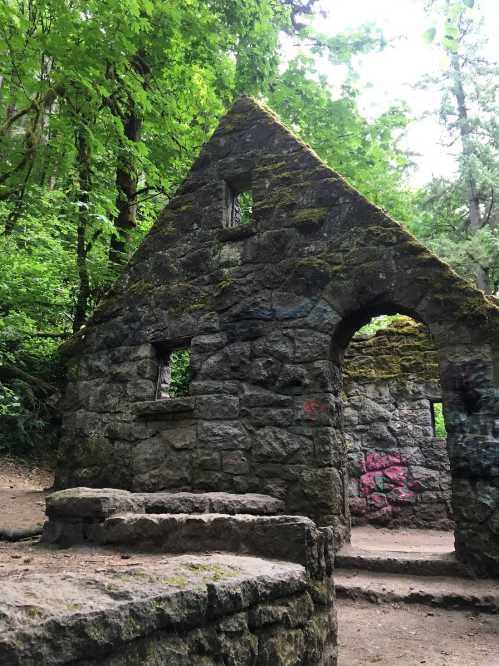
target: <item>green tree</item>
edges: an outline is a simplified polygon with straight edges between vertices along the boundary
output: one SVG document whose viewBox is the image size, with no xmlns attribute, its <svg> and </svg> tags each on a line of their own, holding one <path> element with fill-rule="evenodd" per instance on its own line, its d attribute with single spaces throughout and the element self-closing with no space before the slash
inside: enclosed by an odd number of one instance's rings
<svg viewBox="0 0 499 666">
<path fill-rule="evenodd" d="M 197 0 L 165 2 L 158 0 L 0 0 L 0 229 L 0 367 L 1 419 L 11 415 L 18 424 L 27 411 L 40 422 L 29 391 L 36 384 L 44 397 L 48 386 L 57 389 L 56 352 L 62 338 L 79 329 L 102 295 L 185 174 L 197 152 L 237 93 L 260 93 L 277 70 L 280 31 L 301 32 L 301 16 L 311 12 L 315 0 Z"/>
<path fill-rule="evenodd" d="M 498 234 L 499 212 L 498 198 L 499 188 L 499 126 L 497 122 L 498 111 L 499 67 L 484 56 L 483 20 L 473 0 L 439 0 L 429 4 L 437 23 L 425 35 L 427 40 L 436 42 L 446 56 L 447 66 L 440 76 L 428 79 L 424 84 L 438 87 L 441 94 L 439 116 L 449 137 L 449 147 L 457 151 L 458 174 L 455 179 L 438 179 L 433 181 L 420 196 L 421 218 L 413 230 L 428 241 L 440 255 L 447 259 L 464 275 L 474 278 L 479 287 L 489 294 L 499 288 L 499 238 Z"/>
</svg>

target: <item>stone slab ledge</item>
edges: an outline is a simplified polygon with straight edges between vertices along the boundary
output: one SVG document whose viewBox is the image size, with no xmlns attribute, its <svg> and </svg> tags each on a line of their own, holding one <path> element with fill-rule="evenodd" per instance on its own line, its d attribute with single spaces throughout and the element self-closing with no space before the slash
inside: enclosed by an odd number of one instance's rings
<svg viewBox="0 0 499 666">
<path fill-rule="evenodd" d="M 293 663 L 336 665 L 336 631 L 330 608 L 321 607 L 314 603 L 311 589 L 303 568 L 297 564 L 271 562 L 256 558 L 215 555 L 208 557 L 186 555 L 167 558 L 152 565 L 144 561 L 139 565 L 84 572 L 36 572 L 1 581 L 0 616 L 0 663 L 4 666 L 53 666 L 61 664 L 84 664 L 88 666 L 126 666 L 133 663 L 145 666 L 161 663 L 183 666 L 194 664 L 236 663 L 245 666 L 257 663 L 288 664 L 289 649 L 280 650 L 279 646 L 291 643 Z M 329 602 L 331 608 L 335 600 L 332 595 Z"/>
<path fill-rule="evenodd" d="M 46 497 L 46 514 L 51 519 L 86 520 L 91 519 L 100 521 L 117 512 L 138 513 L 214 513 L 233 514 L 240 513 L 260 515 L 275 515 L 284 512 L 284 502 L 270 496 L 261 494 L 234 494 L 222 492 L 195 493 L 191 492 L 174 492 L 134 493 L 124 490 L 106 488 L 100 489 L 78 487 L 52 493 Z"/>
<path fill-rule="evenodd" d="M 341 568 L 348 569 L 364 570 L 368 571 L 419 576 L 447 576 L 466 577 L 470 575 L 464 564 L 458 561 L 454 553 L 403 552 L 395 551 L 370 551 L 345 545 L 336 553 L 336 565 Z"/>
<path fill-rule="evenodd" d="M 199 553 L 216 552 L 226 552 L 251 555 L 302 564 L 312 578 L 323 579 L 332 575 L 334 564 L 334 542 L 333 529 L 329 527 L 320 528 L 309 518 L 298 516 L 259 516 L 244 514 L 165 514 L 115 513 L 101 522 L 75 522 L 52 519 L 45 525 L 43 540 L 47 543 L 53 543 L 68 546 L 80 543 L 94 543 L 100 545 L 127 546 L 136 551 L 156 551 L 175 554 L 187 552 Z"/>
</svg>

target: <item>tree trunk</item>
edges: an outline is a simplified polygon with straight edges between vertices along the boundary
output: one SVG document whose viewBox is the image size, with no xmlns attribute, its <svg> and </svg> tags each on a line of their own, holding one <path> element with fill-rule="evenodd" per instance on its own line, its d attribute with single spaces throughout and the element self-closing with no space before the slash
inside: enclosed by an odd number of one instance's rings
<svg viewBox="0 0 499 666">
<path fill-rule="evenodd" d="M 115 222 L 116 234 L 111 238 L 109 254 L 110 261 L 118 266 L 126 263 L 126 249 L 131 232 L 136 225 L 138 175 L 133 160 L 125 145 L 118 153 L 116 174 L 117 196 L 116 204 L 118 212 Z M 125 137 L 134 143 L 141 140 L 142 118 L 132 112 L 123 120 Z"/>
<path fill-rule="evenodd" d="M 109 254 L 110 261 L 116 265 L 123 265 L 126 261 L 126 248 L 132 231 L 136 225 L 138 172 L 133 157 L 125 144 L 124 144 L 118 154 L 116 179 L 117 189 L 117 206 L 118 214 L 115 221 L 116 233 L 111 239 Z M 143 120 L 142 111 L 129 92 L 125 110 L 117 106 L 111 107 L 112 112 L 122 119 L 125 137 L 129 142 L 138 143 L 141 139 Z M 136 76 L 141 77 L 143 88 L 147 89 L 151 72 L 144 49 L 140 49 L 131 59 L 130 65 Z"/>
<path fill-rule="evenodd" d="M 463 155 L 466 172 L 469 225 L 469 230 L 472 232 L 477 231 L 481 226 L 481 218 L 478 189 L 475 176 L 469 162 L 473 154 L 473 149 L 471 139 L 471 135 L 472 129 L 469 122 L 461 66 L 458 53 L 453 53 L 451 59 L 451 64 L 453 75 L 453 90 L 456 100 L 458 112 L 459 128 L 463 151 Z"/>
<path fill-rule="evenodd" d="M 480 200 L 477 182 L 472 166 L 470 162 L 473 155 L 473 148 L 471 136 L 472 130 L 469 120 L 466 102 L 466 95 L 463 83 L 463 78 L 459 56 L 456 52 L 451 54 L 451 66 L 453 78 L 453 93 L 456 99 L 459 131 L 462 144 L 463 163 L 467 194 L 468 220 L 467 229 L 470 234 L 476 233 L 482 226 L 482 218 L 480 208 Z M 475 274 L 478 287 L 487 293 L 491 293 L 491 285 L 488 273 L 482 266 L 475 262 Z"/>
<path fill-rule="evenodd" d="M 77 165 L 79 186 L 78 201 L 77 251 L 77 265 L 79 280 L 79 288 L 74 312 L 73 333 L 77 332 L 85 322 L 90 294 L 90 285 L 87 262 L 87 252 L 86 235 L 89 219 L 89 206 L 91 186 L 91 147 L 88 133 L 85 127 L 80 125 L 76 130 L 75 141 L 77 152 Z"/>
</svg>

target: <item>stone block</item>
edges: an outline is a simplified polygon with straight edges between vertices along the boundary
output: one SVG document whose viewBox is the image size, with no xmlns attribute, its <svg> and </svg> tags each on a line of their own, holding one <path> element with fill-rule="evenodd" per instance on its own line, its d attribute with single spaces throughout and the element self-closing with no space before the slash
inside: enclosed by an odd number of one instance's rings
<svg viewBox="0 0 499 666">
<path fill-rule="evenodd" d="M 423 467 L 411 465 L 409 468 L 410 474 L 412 478 L 418 485 L 421 489 L 428 490 L 440 490 L 440 474 L 433 470 Z"/>
<path fill-rule="evenodd" d="M 250 446 L 250 441 L 247 433 L 243 425 L 237 421 L 217 422 L 212 422 L 204 421 L 199 423 L 198 428 L 198 442 L 201 447 L 222 450 L 234 450 L 245 449 Z"/>
<path fill-rule="evenodd" d="M 129 491 L 105 488 L 101 489 L 85 488 L 81 487 L 58 491 L 52 493 L 46 497 L 46 512 L 50 519 L 57 518 L 79 520 L 89 519 L 102 520 L 113 513 L 125 511 L 141 511 L 145 508 L 142 500 Z"/>
<path fill-rule="evenodd" d="M 151 419 L 156 418 L 163 418 L 163 419 L 183 413 L 188 413 L 193 411 L 195 407 L 195 399 L 192 397 L 182 397 L 178 398 L 173 398 L 157 400 L 150 400 L 138 402 L 134 404 L 135 412 L 138 416 Z"/>
<path fill-rule="evenodd" d="M 190 385 L 190 395 L 204 395 L 219 394 L 238 395 L 241 388 L 240 383 L 236 381 L 209 381 L 211 380 L 201 381 L 193 380 Z"/>
<path fill-rule="evenodd" d="M 246 393 L 240 397 L 241 406 L 247 408 L 274 407 L 272 408 L 288 409 L 293 408 L 294 404 L 293 398 L 288 396 L 278 394 L 271 391 L 263 390 L 246 392 Z"/>
<path fill-rule="evenodd" d="M 192 449 L 195 447 L 197 439 L 196 427 L 192 425 L 190 426 L 183 426 L 174 428 L 163 428 L 159 436 L 162 442 L 171 449 L 182 450 L 187 450 Z"/>
<path fill-rule="evenodd" d="M 238 417 L 239 413 L 239 398 L 228 395 L 207 395 L 196 397 L 196 414 L 199 418 L 206 419 L 234 419 Z"/>
<path fill-rule="evenodd" d="M 220 471 L 222 468 L 221 455 L 219 451 L 210 451 L 206 450 L 204 451 L 200 451 L 197 458 L 197 464 L 199 468 L 203 470 Z"/>
<path fill-rule="evenodd" d="M 248 458 L 240 451 L 224 451 L 222 454 L 222 470 L 227 473 L 239 475 L 248 473 L 250 468 Z"/>
<path fill-rule="evenodd" d="M 286 335 L 279 331 L 275 331 L 270 334 L 258 340 L 253 343 L 253 352 L 256 357 L 267 357 L 274 358 L 283 362 L 293 362 L 295 359 L 295 351 L 293 341 Z"/>
<path fill-rule="evenodd" d="M 309 438 L 290 432 L 287 428 L 265 427 L 256 431 L 254 438 L 252 449 L 252 456 L 254 461 L 261 462 L 276 462 L 305 463 L 311 459 L 312 451 L 312 443 Z"/>
<path fill-rule="evenodd" d="M 339 469 L 345 466 L 347 453 L 347 445 L 342 433 L 338 428 L 331 428 L 326 427 L 322 428 L 313 428 L 314 452 L 314 459 L 317 466 L 332 466 Z"/>
<path fill-rule="evenodd" d="M 227 339 L 225 334 L 221 333 L 214 333 L 212 334 L 195 336 L 191 342 L 191 353 L 206 354 L 211 354 L 225 346 Z"/>
<path fill-rule="evenodd" d="M 331 394 L 318 394 L 314 396 L 300 398 L 296 398 L 295 407 L 295 423 L 305 423 L 314 424 L 318 426 L 331 426 L 338 425 L 340 416 L 341 406 L 340 401 Z"/>
<path fill-rule="evenodd" d="M 280 372 L 281 363 L 278 359 L 268 356 L 258 358 L 252 361 L 249 371 L 249 377 L 253 383 L 263 386 L 273 386 L 275 383 Z"/>
<path fill-rule="evenodd" d="M 294 415 L 293 409 L 282 409 L 271 407 L 256 407 L 251 409 L 245 408 L 241 409 L 241 416 L 249 422 L 253 426 L 259 427 L 268 425 L 279 426 L 285 426 L 293 423 Z"/>
</svg>

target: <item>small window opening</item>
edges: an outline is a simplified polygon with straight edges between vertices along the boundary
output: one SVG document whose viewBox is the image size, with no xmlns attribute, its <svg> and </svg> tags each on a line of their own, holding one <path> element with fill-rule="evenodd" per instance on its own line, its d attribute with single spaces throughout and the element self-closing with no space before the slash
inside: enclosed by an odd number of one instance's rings
<svg viewBox="0 0 499 666">
<path fill-rule="evenodd" d="M 442 402 L 431 402 L 432 425 L 433 427 L 434 436 L 440 438 L 446 438 L 447 436 L 444 417 L 443 412 L 443 407 Z"/>
<path fill-rule="evenodd" d="M 225 183 L 225 199 L 224 226 L 230 228 L 251 223 L 253 218 L 253 195 L 251 187 L 251 176 L 244 176 Z"/>
<path fill-rule="evenodd" d="M 158 349 L 159 364 L 156 394 L 156 399 L 169 399 L 186 396 L 189 392 L 191 379 L 190 356 L 190 347 L 165 348 L 160 345 Z"/>
</svg>

